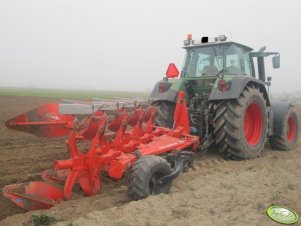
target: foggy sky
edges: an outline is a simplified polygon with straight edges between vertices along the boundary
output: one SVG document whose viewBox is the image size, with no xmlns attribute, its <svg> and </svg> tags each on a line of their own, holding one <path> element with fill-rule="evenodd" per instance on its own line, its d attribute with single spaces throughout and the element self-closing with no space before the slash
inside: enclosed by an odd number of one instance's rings
<svg viewBox="0 0 301 226">
<path fill-rule="evenodd" d="M 299 91 L 301 83 L 300 63 L 301 39 L 301 4 L 299 0 L 281 0 L 275 1 L 253 0 L 217 0 L 213 1 L 191 0 L 147 0 L 114 1 L 64 0 L 0 0 L 0 86 L 87 89 L 112 90 L 129 90 L 142 91 L 152 88 L 156 82 L 164 76 L 169 63 L 174 62 L 180 70 L 182 66 L 184 54 L 182 47 L 183 41 L 188 33 L 192 33 L 195 39 L 202 36 L 215 36 L 223 34 L 248 43 L 256 50 L 265 45 L 268 51 L 279 51 L 281 55 L 281 68 L 274 70 L 269 62 L 266 74 L 273 77 L 272 84 L 272 91 Z"/>
</svg>

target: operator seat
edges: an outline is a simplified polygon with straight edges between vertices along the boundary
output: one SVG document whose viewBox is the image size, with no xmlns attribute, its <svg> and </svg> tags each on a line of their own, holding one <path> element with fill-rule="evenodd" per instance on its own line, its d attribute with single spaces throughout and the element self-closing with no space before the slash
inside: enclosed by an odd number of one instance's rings
<svg viewBox="0 0 301 226">
<path fill-rule="evenodd" d="M 202 75 L 217 75 L 219 71 L 218 70 L 216 66 L 212 65 L 207 65 L 205 66 L 204 66 L 203 70 Z"/>
</svg>

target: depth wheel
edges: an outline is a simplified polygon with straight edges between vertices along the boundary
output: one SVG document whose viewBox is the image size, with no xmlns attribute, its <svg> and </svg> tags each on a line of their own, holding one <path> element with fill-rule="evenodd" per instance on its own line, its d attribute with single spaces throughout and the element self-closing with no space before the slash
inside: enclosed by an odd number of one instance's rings
<svg viewBox="0 0 301 226">
<path fill-rule="evenodd" d="M 133 166 L 129 173 L 128 178 L 128 185 L 129 197 L 134 200 L 142 199 L 150 195 L 154 195 L 162 193 L 168 193 L 173 182 L 163 183 L 165 184 L 155 186 L 156 180 L 171 173 L 171 169 L 169 164 L 166 160 L 161 157 L 157 156 L 145 156 L 140 158 L 139 158 Z"/>
<path fill-rule="evenodd" d="M 244 159 L 248 159 L 258 157 L 264 148 L 267 132 L 267 119 L 266 102 L 261 92 L 256 87 L 245 87 L 239 98 L 235 100 L 230 100 L 224 101 L 216 105 L 216 112 L 214 120 L 214 136 L 215 134 L 217 148 L 219 152 L 224 153 L 225 158 Z"/>
</svg>

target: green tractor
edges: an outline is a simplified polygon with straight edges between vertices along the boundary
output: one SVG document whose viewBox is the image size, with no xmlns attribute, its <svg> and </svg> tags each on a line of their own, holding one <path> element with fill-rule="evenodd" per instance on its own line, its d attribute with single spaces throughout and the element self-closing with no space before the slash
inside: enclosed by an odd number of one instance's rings
<svg viewBox="0 0 301 226">
<path fill-rule="evenodd" d="M 289 150 L 296 146 L 299 133 L 299 118 L 292 101 L 279 101 L 271 103 L 269 96 L 268 88 L 271 84 L 271 77 L 266 78 L 264 61 L 266 57 L 272 56 L 273 68 L 280 68 L 280 54 L 276 52 L 266 52 L 264 47 L 257 52 L 248 46 L 230 39 L 223 35 L 215 38 L 202 37 L 198 40 L 193 40 L 189 34 L 182 47 L 186 50 L 184 65 L 180 73 L 174 64 L 170 64 L 164 78 L 155 85 L 150 95 L 154 100 L 153 104 L 159 107 L 156 122 L 157 126 L 173 127 L 173 115 L 178 91 L 184 91 L 188 107 L 190 130 L 191 134 L 200 136 L 200 151 L 206 151 L 213 146 L 227 158 L 240 159 L 248 159 L 258 157 L 263 150 L 267 138 L 272 149 Z M 253 64 L 256 58 L 257 65 Z"/>
</svg>

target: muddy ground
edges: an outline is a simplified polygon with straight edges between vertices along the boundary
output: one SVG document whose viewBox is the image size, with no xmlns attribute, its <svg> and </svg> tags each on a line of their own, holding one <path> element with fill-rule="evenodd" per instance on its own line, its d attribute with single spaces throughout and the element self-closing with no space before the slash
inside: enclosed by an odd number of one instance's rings
<svg viewBox="0 0 301 226">
<path fill-rule="evenodd" d="M 48 215 L 54 216 L 57 220 L 56 226 L 64 226 L 70 223 L 74 225 L 112 225 L 116 226 L 135 225 L 224 225 L 279 225 L 268 218 L 265 213 L 267 207 L 273 204 L 285 205 L 294 209 L 297 213 L 301 215 L 301 146 L 300 142 L 295 150 L 284 152 L 270 150 L 268 143 L 260 158 L 246 161 L 225 161 L 218 154 L 210 153 L 201 156 L 194 162 L 194 167 L 174 181 L 170 194 L 161 195 L 149 197 L 143 200 L 130 202 L 126 193 L 125 181 L 113 181 L 107 180 L 103 181 L 102 193 L 88 198 L 81 197 L 80 192 L 75 192 L 75 200 L 65 202 L 46 211 Z M 39 180 L 39 174 L 44 169 L 51 169 L 54 160 L 68 157 L 63 139 L 52 140 L 38 137 L 17 131 L 9 130 L 4 127 L 4 122 L 8 119 L 43 103 L 53 101 L 49 98 L 0 96 L 0 188 L 8 184 Z M 28 226 L 32 225 L 31 218 L 33 213 L 41 213 L 39 211 L 27 213 L 0 195 L 0 225 L 21 225 Z M 296 225 L 301 225 L 299 221 Z"/>
</svg>

